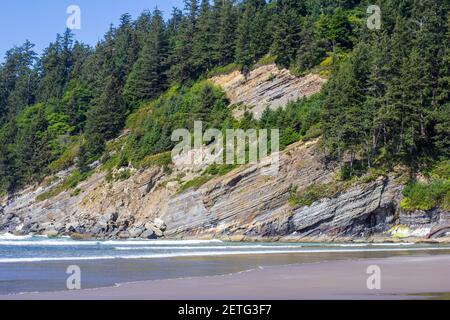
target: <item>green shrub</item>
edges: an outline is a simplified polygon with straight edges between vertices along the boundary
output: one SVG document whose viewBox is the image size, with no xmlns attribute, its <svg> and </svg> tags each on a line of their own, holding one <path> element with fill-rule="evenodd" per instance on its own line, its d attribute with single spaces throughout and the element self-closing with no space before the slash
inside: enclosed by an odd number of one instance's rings
<svg viewBox="0 0 450 320">
<path fill-rule="evenodd" d="M 131 170 L 127 169 L 126 169 L 118 172 L 115 176 L 115 181 L 123 181 L 128 180 L 131 176 Z"/>
<path fill-rule="evenodd" d="M 437 207 L 448 208 L 449 206 L 449 202 L 450 182 L 442 180 L 434 180 L 428 184 L 417 182 L 408 183 L 403 192 L 404 198 L 400 204 L 401 209 L 408 211 L 422 210 L 427 211 Z"/>
<path fill-rule="evenodd" d="M 263 66 L 268 65 L 274 64 L 276 60 L 276 57 L 269 54 L 268 54 L 264 56 L 256 63 L 255 68 Z"/>
<path fill-rule="evenodd" d="M 74 197 L 79 195 L 82 191 L 80 188 L 75 189 L 71 194 L 71 197 Z"/>
<path fill-rule="evenodd" d="M 115 153 L 117 154 L 108 155 L 104 156 L 101 161 L 102 163 L 102 165 L 100 169 L 104 171 L 112 171 L 113 169 L 118 167 L 120 160 L 120 156 L 122 155 Z"/>
<path fill-rule="evenodd" d="M 139 167 L 144 168 L 158 167 L 162 167 L 166 170 L 171 163 L 172 163 L 172 157 L 171 152 L 165 152 L 158 154 L 154 155 L 150 155 L 146 157 L 138 163 Z"/>
<path fill-rule="evenodd" d="M 314 184 L 309 186 L 305 189 L 299 192 L 296 188 L 291 189 L 290 193 L 289 204 L 292 206 L 309 206 L 318 201 L 322 199 L 328 198 L 332 198 L 336 196 L 344 190 L 344 186 L 345 185 L 333 182 L 326 184 Z"/>
<path fill-rule="evenodd" d="M 66 169 L 73 165 L 78 154 L 80 147 L 80 142 L 77 138 L 73 138 L 74 142 L 68 147 L 58 159 L 49 164 L 48 168 L 53 172 L 58 172 Z"/>
<path fill-rule="evenodd" d="M 439 179 L 448 180 L 450 180 L 450 160 L 446 160 L 441 162 L 436 165 L 432 172 L 432 177 Z"/>
<path fill-rule="evenodd" d="M 446 211 L 450 211 L 450 189 L 445 195 L 442 200 L 441 204 L 441 208 Z"/>
<path fill-rule="evenodd" d="M 238 166 L 236 165 L 220 165 L 214 164 L 207 168 L 206 172 L 205 170 L 205 174 L 206 174 L 214 176 L 222 176 L 230 172 L 236 168 Z"/>
<path fill-rule="evenodd" d="M 178 192 L 181 193 L 192 188 L 197 189 L 206 183 L 214 178 L 219 177 L 225 175 L 235 169 L 238 165 L 222 165 L 214 164 L 209 166 L 202 175 L 184 183 L 180 188 Z"/>
<path fill-rule="evenodd" d="M 213 177 L 209 175 L 203 175 L 198 177 L 197 177 L 189 181 L 188 181 L 181 186 L 178 192 L 178 193 L 182 193 L 190 189 L 197 189 L 212 179 Z"/>
<path fill-rule="evenodd" d="M 50 190 L 40 195 L 35 199 L 38 201 L 43 201 L 54 197 L 65 191 L 73 189 L 80 183 L 85 180 L 89 178 L 92 173 L 92 171 L 82 173 L 80 170 L 75 170 L 59 184 Z"/>
<path fill-rule="evenodd" d="M 233 63 L 225 66 L 223 66 L 217 67 L 211 70 L 207 75 L 208 78 L 211 78 L 217 76 L 226 75 L 238 70 L 239 70 L 239 66 L 237 64 Z"/>
<path fill-rule="evenodd" d="M 108 172 L 105 178 L 106 182 L 108 183 L 112 183 L 114 180 L 114 176 L 112 170 L 108 170 Z"/>
</svg>

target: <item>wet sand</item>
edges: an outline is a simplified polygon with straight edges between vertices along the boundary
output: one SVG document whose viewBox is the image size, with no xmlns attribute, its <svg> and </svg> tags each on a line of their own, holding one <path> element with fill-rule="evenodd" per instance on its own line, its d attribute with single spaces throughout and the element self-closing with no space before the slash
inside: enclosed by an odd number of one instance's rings
<svg viewBox="0 0 450 320">
<path fill-rule="evenodd" d="M 51 300 L 107 300 L 122 299 L 145 300 L 259 300 L 336 299 L 420 299 L 441 298 L 450 291 L 450 255 L 424 255 L 345 260 L 261 267 L 231 274 L 175 279 L 144 281 L 122 284 L 113 287 L 49 293 L 41 293 L 1 296 L 0 299 Z M 381 290 L 371 290 L 367 289 L 367 268 L 373 265 L 379 266 L 381 270 Z"/>
</svg>

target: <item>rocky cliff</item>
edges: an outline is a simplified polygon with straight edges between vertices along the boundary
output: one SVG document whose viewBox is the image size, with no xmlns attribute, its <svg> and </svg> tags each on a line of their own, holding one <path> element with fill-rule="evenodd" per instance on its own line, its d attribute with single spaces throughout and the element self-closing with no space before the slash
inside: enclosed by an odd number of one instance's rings
<svg viewBox="0 0 450 320">
<path fill-rule="evenodd" d="M 98 168 L 87 180 L 79 184 L 76 191 L 68 190 L 48 199 L 39 201 L 45 193 L 59 185 L 70 173 L 70 169 L 59 174 L 37 186 L 32 186 L 14 195 L 1 199 L 0 214 L 0 231 L 22 234 L 70 235 L 81 238 L 93 237 L 98 238 L 217 238 L 225 240 L 335 241 L 411 238 L 439 238 L 448 236 L 450 231 L 450 213 L 438 211 L 405 213 L 398 209 L 403 185 L 395 174 L 356 181 L 331 194 L 320 194 L 310 203 L 302 204 L 291 201 L 294 189 L 300 195 L 311 186 L 336 184 L 334 167 L 325 165 L 318 140 L 296 143 L 280 154 L 280 172 L 272 176 L 263 175 L 265 164 L 241 166 L 223 176 L 217 176 L 194 188 L 183 191 L 182 185 L 201 175 L 201 171 L 184 168 L 172 167 L 168 170 L 158 167 L 142 170 L 130 169 L 130 177 L 123 181 L 106 179 L 106 173 Z M 265 66 L 253 71 L 246 82 L 239 73 L 212 79 L 224 88 L 233 102 L 253 103 L 255 112 L 261 111 L 267 104 L 273 107 L 282 106 L 288 101 L 317 91 L 323 81 L 315 76 L 297 78 L 273 66 Z"/>
<path fill-rule="evenodd" d="M 380 177 L 369 182 L 351 185 L 334 197 L 320 199 L 308 206 L 293 205 L 289 201 L 292 189 L 305 190 L 309 185 L 331 183 L 334 169 L 324 167 L 321 161 L 321 154 L 316 141 L 293 145 L 281 155 L 281 169 L 278 175 L 272 177 L 261 175 L 261 165 L 243 166 L 224 176 L 213 179 L 198 188 L 179 193 L 180 182 L 174 178 L 180 174 L 176 170 L 169 174 L 158 168 L 142 171 L 136 171 L 129 180 L 107 184 L 102 173 L 97 173 L 78 186 L 82 191 L 78 196 L 68 191 L 53 198 L 40 202 L 35 199 L 53 185 L 25 190 L 3 203 L 0 223 L 2 231 L 27 234 L 31 232 L 50 235 L 74 235 L 79 237 L 114 238 L 142 237 L 147 238 L 218 238 L 226 240 L 338 241 L 396 236 L 403 237 L 443 237 L 450 231 L 450 214 L 436 210 L 429 212 L 403 213 L 398 208 L 402 187 L 395 176 Z"/>
<path fill-rule="evenodd" d="M 326 80 L 315 74 L 309 74 L 303 77 L 295 77 L 287 69 L 280 69 L 274 64 L 261 66 L 250 72 L 247 78 L 238 71 L 229 74 L 213 77 L 211 81 L 222 88 L 227 94 L 234 108 L 234 116 L 238 118 L 242 116 L 245 111 L 251 112 L 256 119 L 260 118 L 264 110 L 268 107 L 274 109 L 283 108 L 291 101 L 295 101 L 301 98 L 310 96 L 320 91 L 322 86 Z"/>
</svg>

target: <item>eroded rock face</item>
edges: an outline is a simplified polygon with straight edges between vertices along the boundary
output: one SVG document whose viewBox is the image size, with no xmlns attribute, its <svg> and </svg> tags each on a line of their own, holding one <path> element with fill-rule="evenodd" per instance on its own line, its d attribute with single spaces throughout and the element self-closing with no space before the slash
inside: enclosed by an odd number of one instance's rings
<svg viewBox="0 0 450 320">
<path fill-rule="evenodd" d="M 243 167 L 224 177 L 209 182 L 197 190 L 192 190 L 171 198 L 166 213 L 163 217 L 168 226 L 167 235 L 176 236 L 202 234 L 212 234 L 224 236 L 231 234 L 254 234 L 256 230 L 260 230 L 259 235 L 268 236 L 273 233 L 282 234 L 277 230 L 261 231 L 268 222 L 283 220 L 290 208 L 287 204 L 292 187 L 309 185 L 313 183 L 324 183 L 329 181 L 331 171 L 326 170 L 318 159 L 318 150 L 315 142 L 303 144 L 298 144 L 290 148 L 280 156 L 280 172 L 274 176 L 266 176 L 262 174 L 264 168 L 257 165 Z"/>
<path fill-rule="evenodd" d="M 341 194 L 335 198 L 329 199 L 324 199 L 311 205 L 312 206 L 295 209 L 292 219 L 293 228 L 298 235 L 307 237 L 322 236 L 324 235 L 332 237 L 368 237 L 388 231 L 394 225 L 397 203 L 402 187 L 395 184 L 388 178 L 381 178 L 374 182 L 364 185 L 354 187 Z"/>
<path fill-rule="evenodd" d="M 266 177 L 263 165 L 242 166 L 226 175 L 207 182 L 197 190 L 191 190 L 178 194 L 180 184 L 173 180 L 180 172 L 168 174 L 156 169 L 135 172 L 129 180 L 107 184 L 103 173 L 96 173 L 78 187 L 84 192 L 75 196 L 65 192 L 51 199 L 40 202 L 35 197 L 46 191 L 48 187 L 24 190 L 15 197 L 3 202 L 0 212 L 0 232 L 27 234 L 31 232 L 50 235 L 71 235 L 101 238 L 137 238 L 154 239 L 162 237 L 171 238 L 217 238 L 225 240 L 266 240 L 329 241 L 347 239 L 366 239 L 372 237 L 388 237 L 391 228 L 401 225 L 406 236 L 437 238 L 445 236 L 450 232 L 450 213 L 439 211 L 407 213 L 397 210 L 403 186 L 393 176 L 380 178 L 372 182 L 354 185 L 332 198 L 324 198 L 309 206 L 297 207 L 289 205 L 290 191 L 294 188 L 301 190 L 313 184 L 330 183 L 335 169 L 324 166 L 317 141 L 294 144 L 281 154 L 279 174 Z"/>
<path fill-rule="evenodd" d="M 238 71 L 225 75 L 214 77 L 210 80 L 215 84 L 221 87 L 227 94 L 233 105 L 244 105 L 250 108 L 246 110 L 251 112 L 257 120 L 260 118 L 264 110 L 268 107 L 274 109 L 283 108 L 291 101 L 295 101 L 303 97 L 308 97 L 320 91 L 322 85 L 327 81 L 317 75 L 311 74 L 301 77 L 295 77 L 287 69 L 280 69 L 274 64 L 258 67 L 251 72 L 247 79 Z M 237 107 L 234 111 L 234 115 L 238 118 L 244 114 L 245 109 Z"/>
</svg>

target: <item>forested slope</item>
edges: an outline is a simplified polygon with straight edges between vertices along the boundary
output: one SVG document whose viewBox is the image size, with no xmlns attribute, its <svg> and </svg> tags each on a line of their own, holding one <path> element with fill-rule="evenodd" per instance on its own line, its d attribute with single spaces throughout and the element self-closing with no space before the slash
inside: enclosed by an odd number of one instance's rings
<svg viewBox="0 0 450 320">
<path fill-rule="evenodd" d="M 449 2 L 445 0 L 381 0 L 382 24 L 380 29 L 371 30 L 366 27 L 368 1 L 348 0 L 280 0 L 267 2 L 263 0 L 223 0 L 207 1 L 187 0 L 183 12 L 175 8 L 170 19 L 165 22 L 160 11 L 145 12 L 135 20 L 128 14 L 123 15 L 119 26 L 111 28 L 94 48 L 76 41 L 70 31 L 63 32 L 38 58 L 30 41 L 8 51 L 0 68 L 0 191 L 6 195 L 10 195 L 74 165 L 76 169 L 62 189 L 76 189 L 77 184 L 93 174 L 92 163 L 98 159 L 111 178 L 120 168 L 127 179 L 125 168 L 145 168 L 157 164 L 168 165 L 170 158 L 156 155 L 172 150 L 174 144 L 169 138 L 174 129 L 192 128 L 194 121 L 204 121 L 205 128 L 280 128 L 282 148 L 300 140 L 320 136 L 325 163 L 338 163 L 341 181 L 356 179 L 368 171 L 383 175 L 399 167 L 409 180 L 402 205 L 405 210 L 449 208 L 450 92 L 450 37 Z M 284 110 L 265 110 L 257 120 L 248 111 L 238 120 L 233 115 L 229 100 L 224 93 L 205 79 L 239 69 L 245 78 L 254 67 L 274 63 L 298 76 L 314 73 L 329 79 L 322 92 L 308 99 L 290 103 Z M 118 137 L 125 128 L 132 130 L 115 145 L 107 142 Z"/>
</svg>

